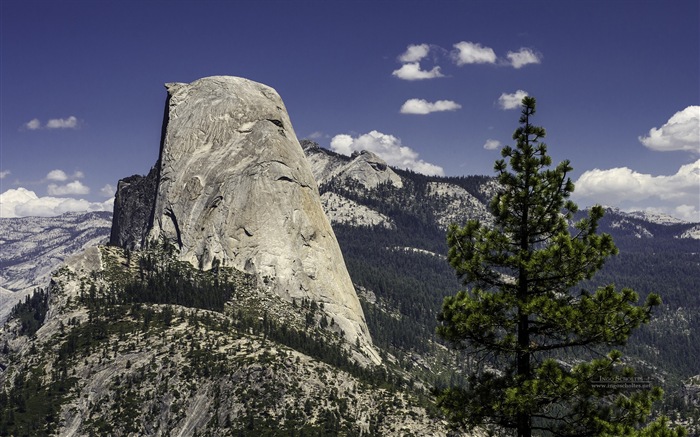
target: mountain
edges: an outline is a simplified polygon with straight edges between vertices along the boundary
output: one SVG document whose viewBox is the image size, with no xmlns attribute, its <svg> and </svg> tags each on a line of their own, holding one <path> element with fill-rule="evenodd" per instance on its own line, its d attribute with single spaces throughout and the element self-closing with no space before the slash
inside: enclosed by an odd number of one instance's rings
<svg viewBox="0 0 700 437">
<path fill-rule="evenodd" d="M 171 209 L 173 217 L 156 213 L 154 196 L 167 206 L 171 195 L 161 184 L 162 158 L 148 175 L 123 179 L 118 191 L 111 237 L 119 245 L 84 248 L 67 238 L 55 240 L 62 254 L 74 254 L 39 291 L 15 307 L 10 321 L 0 330 L 0 419 L 0 434 L 121 435 L 437 435 L 455 435 L 432 407 L 430 388 L 462 383 L 471 363 L 468 355 L 447 348 L 434 334 L 442 298 L 463 288 L 446 262 L 445 228 L 472 218 L 490 221 L 486 206 L 498 185 L 487 176 L 431 177 L 391 168 L 376 155 L 362 152 L 347 158 L 301 140 L 311 174 L 318 183 L 318 199 L 332 225 L 381 364 L 377 366 L 353 352 L 325 301 L 303 296 L 289 300 L 273 292 L 256 269 L 239 269 L 233 259 L 211 258 L 207 267 L 184 253 L 202 254 L 181 232 L 204 210 L 188 179 L 171 183 L 191 170 L 182 167 L 168 181 L 192 202 L 189 208 Z M 663 384 L 667 398 L 656 409 L 698 428 L 700 333 L 699 253 L 696 240 L 688 237 L 700 224 L 661 223 L 608 208 L 599 230 L 610 233 L 621 250 L 585 288 L 611 282 L 633 288 L 642 296 L 659 291 L 665 304 L 649 324 L 635 333 L 625 351 L 630 361 Z M 42 219 L 1 219 L 2 235 L 19 249 L 42 237 L 36 247 L 52 245 L 53 228 L 66 221 L 105 240 L 110 227 L 88 215 Z M 262 137 L 275 138 L 292 133 L 282 119 L 281 124 L 261 121 Z M 302 175 L 302 165 L 288 166 L 296 172 L 266 174 L 286 188 Z M 197 164 L 197 147 L 215 147 L 205 142 L 180 153 L 176 147 L 167 154 L 185 156 L 205 173 L 206 165 Z M 9 285 L 30 277 L 26 270 L 4 269 L 2 277 Z M 17 250 L 12 262 L 30 267 L 40 254 Z M 173 137 L 196 138 L 198 129 L 188 129 Z M 143 244 L 152 230 L 157 230 L 158 243 Z M 58 268 L 59 260 L 47 257 L 39 262 Z M 241 186 L 227 188 L 228 196 L 242 192 Z M 196 120 L 185 112 L 172 111 L 185 120 Z M 236 135 L 255 134 L 253 125 Z M 294 190 L 289 198 L 302 197 Z"/>
<path fill-rule="evenodd" d="M 35 287 L 44 286 L 48 283 L 50 273 L 69 256 L 81 252 L 88 247 L 106 243 L 111 223 L 112 214 L 108 212 L 91 212 L 82 214 L 78 213 L 69 213 L 56 217 L 33 217 L 0 219 L 0 243 L 2 247 L 0 254 L 0 286 L 2 290 L 0 297 L 0 324 L 4 321 L 10 310 L 14 305 Z"/>
<path fill-rule="evenodd" d="M 206 271 L 217 265 L 232 267 L 255 276 L 260 287 L 266 288 L 269 295 L 281 298 L 285 302 L 308 300 L 324 306 L 321 310 L 352 347 L 357 346 L 358 358 L 378 365 L 380 359 L 373 347 L 364 316 L 333 231 L 323 211 L 316 182 L 295 134 L 282 100 L 273 88 L 243 78 L 216 76 L 197 80 L 191 84 L 169 83 L 160 155 L 154 171 L 143 180 L 131 178 L 120 182 L 115 211 L 115 234 L 135 235 L 134 242 L 111 239 L 112 244 L 128 247 L 145 246 L 147 242 L 164 242 L 176 248 L 178 258 Z M 143 206 L 127 208 L 130 195 L 141 194 L 133 186 L 148 186 L 137 199 Z M 150 211 L 149 222 L 143 221 L 147 214 L 142 213 L 137 221 L 130 221 L 134 211 Z"/>
<path fill-rule="evenodd" d="M 446 262 L 445 228 L 450 222 L 463 223 L 469 219 L 490 220 L 485 208 L 497 187 L 493 178 L 481 176 L 453 177 L 431 177 L 394 169 L 401 178 L 401 189 L 391 182 L 368 188 L 362 180 L 331 178 L 320 184 L 321 197 L 335 200 L 326 206 L 354 282 L 359 290 L 375 344 L 399 359 L 406 370 L 437 385 L 459 383 L 461 376 L 458 360 L 444 360 L 442 345 L 435 335 L 436 320 L 443 298 L 463 288 Z M 591 281 L 580 286 L 590 288 L 611 283 L 634 289 L 643 301 L 651 291 L 660 294 L 664 304 L 648 324 L 635 332 L 625 350 L 631 363 L 661 381 L 667 397 L 659 410 L 680 414 L 688 420 L 698 421 L 697 408 L 700 397 L 688 393 L 698 393 L 696 376 L 700 374 L 700 254 L 697 237 L 698 224 L 651 218 L 646 215 L 626 213 L 607 207 L 598 231 L 610 234 L 620 250 Z M 304 147 L 316 163 L 314 169 L 332 169 L 341 176 L 343 165 L 349 159 L 307 143 Z M 383 218 L 376 224 L 362 222 L 357 212 Z M 581 211 L 574 220 L 582 218 L 587 211 Z"/>
<path fill-rule="evenodd" d="M 112 246 L 91 246 L 66 261 L 51 277 L 51 282 L 13 307 L 11 316 L 0 332 L 0 435 L 277 435 L 284 434 L 347 435 L 448 435 L 446 423 L 432 412 L 426 388 L 413 389 L 414 380 L 393 362 L 383 362 L 372 342 L 361 307 L 334 234 L 323 211 L 318 188 L 278 95 L 270 87 L 240 78 L 212 77 L 185 84 L 169 84 L 160 157 L 149 177 L 130 177 L 120 182 L 111 232 Z"/>
<path fill-rule="evenodd" d="M 54 274 L 50 288 L 36 293 L 15 309 L 15 316 L 0 330 L 0 384 L 0 435 L 215 435 L 219 436 L 310 435 L 448 435 L 446 424 L 426 411 L 427 404 L 394 372 L 379 366 L 370 368 L 359 366 L 343 348 L 341 336 L 327 336 L 316 326 L 322 307 L 300 301 L 295 310 L 305 316 L 305 326 L 295 326 L 255 284 L 255 277 L 227 267 L 201 271 L 160 248 L 143 250 L 139 258 L 118 247 L 94 246 L 71 258 Z M 148 288 L 138 288 L 140 274 L 147 278 Z"/>
</svg>

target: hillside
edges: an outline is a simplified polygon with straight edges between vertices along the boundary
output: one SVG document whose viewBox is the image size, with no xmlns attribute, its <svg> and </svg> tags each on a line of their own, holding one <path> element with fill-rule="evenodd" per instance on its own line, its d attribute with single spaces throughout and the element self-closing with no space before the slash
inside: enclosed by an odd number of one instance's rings
<svg viewBox="0 0 700 437">
<path fill-rule="evenodd" d="M 462 288 L 444 259 L 446 254 L 445 229 L 449 222 L 462 223 L 474 217 L 488 224 L 487 203 L 496 188 L 493 179 L 481 176 L 453 177 L 431 177 L 393 169 L 401 178 L 401 188 L 385 182 L 369 190 L 358 180 L 332 178 L 319 186 L 323 197 L 341 198 L 354 208 L 338 209 L 328 216 L 336 218 L 333 225 L 354 283 L 375 293 L 376 300 L 391 311 L 380 311 L 377 306 L 363 302 L 370 329 L 378 346 L 399 356 L 407 356 L 405 367 L 420 373 L 420 367 L 438 386 L 446 381 L 433 375 L 447 376 L 451 382 L 459 381 L 459 372 L 451 373 L 449 368 L 426 364 L 441 354 L 443 349 L 435 335 L 436 319 L 443 298 Z M 698 385 L 690 379 L 700 374 L 700 256 L 697 230 L 699 225 L 607 208 L 598 231 L 611 234 L 621 253 L 609 260 L 587 287 L 613 283 L 620 287 L 630 287 L 637 291 L 642 301 L 651 291 L 660 294 L 664 303 L 651 322 L 634 333 L 625 351 L 629 360 L 662 383 L 667 392 L 663 409 L 670 411 L 682 411 L 683 416 L 698 419 Z M 352 162 L 348 159 L 306 142 L 307 154 L 312 154 L 315 161 Z M 364 226 L 354 214 L 363 207 L 394 226 Z M 317 168 L 338 168 L 339 164 L 326 164 Z M 584 210 L 575 219 L 583 217 Z"/>
<path fill-rule="evenodd" d="M 69 308 L 65 306 L 70 274 L 64 269 L 50 291 L 56 310 L 39 333 L 52 339 L 44 344 L 34 344 L 34 350 L 47 350 L 18 370 L 41 365 L 52 375 L 67 376 L 42 382 L 26 379 L 23 384 L 40 384 L 58 404 L 64 393 L 87 400 L 45 414 L 55 418 L 54 426 L 83 430 L 125 432 L 130 428 L 115 427 L 114 411 L 134 415 L 133 426 L 152 435 L 168 432 L 221 431 L 221 423 L 246 435 L 264 435 L 276 420 L 291 429 L 331 435 L 335 433 L 397 435 L 446 435 L 445 424 L 430 414 L 429 388 L 460 383 L 470 359 L 447 348 L 435 337 L 436 316 L 443 298 L 462 288 L 446 261 L 445 227 L 474 217 L 489 222 L 486 204 L 496 188 L 492 179 L 484 176 L 453 178 L 429 177 L 388 167 L 371 155 L 342 156 L 301 141 L 315 177 L 320 183 L 321 201 L 341 247 L 347 268 L 357 291 L 372 339 L 385 363 L 381 371 L 366 372 L 347 359 L 347 351 L 315 327 L 332 323 L 308 303 L 298 302 L 291 308 L 276 301 L 265 301 L 253 290 L 239 291 L 224 309 L 210 309 L 202 302 L 145 300 L 134 310 L 134 302 L 118 302 L 111 315 L 120 321 L 89 344 L 77 343 L 76 356 L 61 372 L 50 373 L 61 356 L 61 348 L 99 328 L 102 314 L 90 323 L 90 303 L 73 294 Z M 634 334 L 625 352 L 630 361 L 663 384 L 667 396 L 658 409 L 697 423 L 700 398 L 699 374 L 700 340 L 700 256 L 696 236 L 698 224 L 681 223 L 608 209 L 599 229 L 612 235 L 620 251 L 586 287 L 612 282 L 635 289 L 643 299 L 651 291 L 661 294 L 664 304 L 651 323 Z M 2 357 L 2 367 L 32 354 L 32 336 L 18 335 L 17 317 L 4 329 L 10 353 Z M 39 246 L 50 246 L 51 233 L 32 233 L 33 219 L 15 219 L 14 230 L 6 234 L 19 243 L 30 234 Z M 274 322 L 289 313 L 297 313 L 297 334 L 311 328 L 307 336 L 283 334 Z M 116 271 L 124 271 L 127 254 L 112 248 L 99 250 Z M 16 258 L 18 264 L 30 265 L 35 254 L 29 252 Z M 133 403 L 145 403 L 149 412 L 134 411 Z M 130 394 L 125 396 L 116 389 L 126 383 Z M 243 391 L 243 387 L 255 387 L 255 396 Z M 107 231 L 97 225 L 96 234 L 107 236 Z M 192 374 L 203 367 L 212 374 Z M 6 385 L 14 382 L 9 375 L 2 376 Z M 196 377 L 197 388 L 184 381 Z M 164 369 L 153 368 L 153 357 Z"/>
<path fill-rule="evenodd" d="M 358 367 L 338 335 L 329 335 L 323 325 L 325 320 L 319 308 L 302 301 L 291 306 L 280 299 L 269 299 L 252 278 L 230 269 L 200 272 L 160 250 L 129 254 L 118 248 L 94 247 L 73 258 L 53 276 L 51 286 L 15 308 L 14 317 L 0 330 L 0 343 L 4 344 L 0 359 L 0 385 L 0 435 L 9 435 L 242 435 L 416 435 L 447 435 L 446 424 L 426 411 L 426 395 L 414 390 L 396 367 Z M 295 313 L 305 315 L 304 321 L 294 320 Z"/>
</svg>

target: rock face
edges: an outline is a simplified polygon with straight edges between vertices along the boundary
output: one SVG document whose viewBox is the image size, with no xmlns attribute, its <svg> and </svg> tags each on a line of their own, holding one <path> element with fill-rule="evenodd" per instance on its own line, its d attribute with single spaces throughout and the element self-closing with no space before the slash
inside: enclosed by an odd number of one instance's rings
<svg viewBox="0 0 700 437">
<path fill-rule="evenodd" d="M 378 185 L 384 183 L 388 183 L 399 189 L 404 185 L 401 178 L 388 166 L 386 162 L 377 155 L 369 151 L 363 150 L 352 155 L 353 160 L 336 175 L 345 180 L 350 179 L 359 182 L 369 189 L 374 188 Z"/>
<path fill-rule="evenodd" d="M 384 160 L 372 152 L 364 150 L 360 152 L 355 152 L 350 158 L 326 150 L 322 151 L 316 143 L 303 139 L 302 144 L 307 159 L 310 163 L 312 172 L 319 185 L 335 180 L 352 183 L 358 183 L 367 189 L 372 189 L 383 183 L 388 183 L 397 188 L 403 188 L 402 178 L 392 170 Z"/>
<path fill-rule="evenodd" d="M 150 240 L 168 239 L 179 249 L 179 258 L 203 269 L 209 269 L 214 261 L 256 275 L 259 284 L 288 301 L 306 299 L 318 302 L 343 332 L 348 343 L 359 344 L 363 354 L 377 364 L 380 360 L 372 344 L 363 313 L 334 234 L 322 209 L 317 186 L 282 101 L 276 91 L 267 86 L 241 78 L 218 76 L 198 80 L 190 84 L 167 83 L 168 97 L 158 169 L 158 181 L 151 222 L 144 238 Z M 120 232 L 127 237 L 118 240 L 129 245 L 130 234 L 139 233 L 137 223 L 134 232 Z"/>
<path fill-rule="evenodd" d="M 153 167 L 147 176 L 134 175 L 123 179 L 118 182 L 117 190 L 115 195 L 113 223 L 110 236 L 110 244 L 130 249 L 140 249 L 144 243 L 143 239 L 151 222 L 151 218 L 158 180 L 158 173 L 157 168 Z"/>
</svg>

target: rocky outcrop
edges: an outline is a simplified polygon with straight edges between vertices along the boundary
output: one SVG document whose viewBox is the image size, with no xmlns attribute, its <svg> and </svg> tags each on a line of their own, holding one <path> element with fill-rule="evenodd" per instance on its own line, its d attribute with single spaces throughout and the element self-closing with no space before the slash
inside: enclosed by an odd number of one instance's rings
<svg viewBox="0 0 700 437">
<path fill-rule="evenodd" d="M 344 155 L 338 154 L 326 149 L 322 149 L 317 143 L 309 140 L 301 140 L 301 144 L 307 160 L 310 165 L 312 173 L 319 186 L 329 181 L 333 175 L 337 174 L 339 170 L 350 162 L 350 158 Z"/>
<path fill-rule="evenodd" d="M 403 182 L 400 176 L 392 170 L 384 160 L 374 153 L 366 150 L 356 152 L 349 158 L 321 148 L 316 143 L 303 139 L 302 144 L 314 176 L 320 186 L 333 180 L 347 182 L 351 184 L 356 183 L 367 189 L 372 189 L 381 184 L 387 183 L 397 188 L 403 188 Z"/>
<path fill-rule="evenodd" d="M 429 182 L 426 187 L 426 194 L 438 200 L 440 207 L 435 209 L 434 214 L 437 225 L 441 228 L 446 230 L 450 224 L 455 223 L 462 226 L 468 220 L 475 219 L 479 220 L 483 223 L 490 225 L 493 223 L 493 216 L 484 204 L 462 187 L 446 182 Z"/>
<path fill-rule="evenodd" d="M 317 302 L 342 331 L 349 344 L 358 345 L 365 361 L 377 363 L 381 361 L 373 347 L 360 304 L 345 266 L 336 238 L 322 209 L 318 189 L 281 98 L 271 87 L 241 78 L 218 76 L 198 80 L 190 84 L 167 83 L 168 97 L 158 169 L 157 189 L 152 208 L 152 219 L 144 238 L 148 240 L 168 240 L 179 249 L 179 258 L 203 269 L 208 269 L 216 262 L 255 275 L 266 289 L 288 301 L 306 299 Z M 132 230 L 118 224 L 114 241 L 123 245 L 135 244 L 143 222 L 139 219 Z M 125 194 L 130 190 L 146 193 L 147 179 L 122 183 L 120 193 Z M 130 204 L 120 199 L 117 204 L 128 209 Z"/>
<path fill-rule="evenodd" d="M 151 223 L 154 199 L 156 198 L 156 191 L 158 179 L 157 168 L 153 167 L 147 176 L 135 175 L 119 180 L 115 196 L 113 223 L 110 236 L 110 244 L 130 249 L 140 249 L 144 243 L 144 238 Z"/>
<path fill-rule="evenodd" d="M 320 196 L 325 211 L 331 223 L 347 224 L 353 226 L 373 227 L 378 226 L 388 229 L 396 229 L 396 226 L 392 219 L 368 207 L 346 198 L 334 192 L 326 192 Z"/>
<path fill-rule="evenodd" d="M 397 188 L 403 187 L 403 183 L 400 177 L 387 164 L 384 160 L 374 153 L 369 151 L 365 150 L 353 153 L 351 162 L 340 170 L 335 176 L 345 180 L 353 180 L 360 183 L 366 188 L 370 189 L 382 184 L 388 183 Z"/>
</svg>

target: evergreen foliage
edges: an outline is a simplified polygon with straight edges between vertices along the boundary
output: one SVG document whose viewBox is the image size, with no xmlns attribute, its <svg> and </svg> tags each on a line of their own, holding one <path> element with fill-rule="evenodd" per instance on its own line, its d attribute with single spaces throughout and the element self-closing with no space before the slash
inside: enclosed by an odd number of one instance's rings
<svg viewBox="0 0 700 437">
<path fill-rule="evenodd" d="M 17 318 L 20 322 L 20 335 L 33 336 L 43 323 L 48 309 L 49 294 L 44 288 L 36 288 L 31 296 L 27 295 L 24 301 L 17 304 L 11 311 L 10 318 Z"/>
<path fill-rule="evenodd" d="M 570 229 L 569 224 L 578 208 L 568 197 L 575 187 L 567 175 L 572 169 L 566 160 L 553 168 L 544 143 L 545 130 L 531 123 L 536 103 L 533 97 L 524 97 L 519 127 L 513 135 L 517 147 L 504 147 L 495 167 L 501 188 L 490 204 L 496 226 L 488 227 L 473 219 L 462 227 L 453 226 L 448 230 L 449 262 L 469 289 L 445 299 L 439 318 L 438 334 L 458 347 L 467 348 L 479 358 L 482 365 L 473 371 L 466 386 L 450 388 L 440 394 L 438 403 L 455 423 L 470 427 L 481 425 L 517 431 L 518 437 L 529 437 L 534 433 L 557 436 L 594 435 L 646 435 L 666 422 L 663 417 L 640 431 L 651 411 L 652 402 L 661 399 L 662 391 L 658 388 L 629 390 L 623 382 L 636 382 L 634 369 L 623 364 L 621 352 L 611 348 L 625 344 L 633 330 L 650 321 L 652 308 L 662 304 L 658 295 L 650 293 L 643 305 L 636 305 L 639 296 L 631 289 L 616 290 L 614 285 L 605 285 L 592 292 L 575 288 L 582 281 L 591 279 L 609 256 L 618 254 L 610 235 L 596 233 L 604 210 L 596 206 Z M 679 428 L 661 435 L 683 435 L 684 431 Z M 582 362 L 581 356 L 595 358 Z"/>
</svg>

